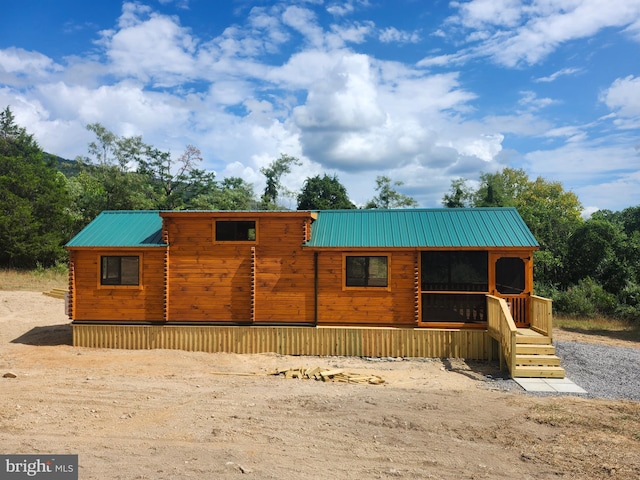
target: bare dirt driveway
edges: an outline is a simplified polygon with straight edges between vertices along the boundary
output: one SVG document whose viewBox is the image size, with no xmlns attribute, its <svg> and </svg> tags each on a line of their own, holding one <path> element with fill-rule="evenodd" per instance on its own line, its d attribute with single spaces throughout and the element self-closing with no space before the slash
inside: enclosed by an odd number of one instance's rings
<svg viewBox="0 0 640 480">
<path fill-rule="evenodd" d="M 78 454 L 80 479 L 375 479 L 379 478 L 436 479 L 543 479 L 640 478 L 640 402 L 599 400 L 567 396 L 538 398 L 522 392 L 513 382 L 493 381 L 487 375 L 499 376 L 495 365 L 449 360 L 408 360 L 382 361 L 337 357 L 295 357 L 270 354 L 253 355 L 211 354 L 161 350 L 133 351 L 74 348 L 62 302 L 35 292 L 0 291 L 0 453 Z M 386 382 L 381 385 L 333 383 L 266 375 L 272 368 L 301 367 L 341 368 L 350 372 L 380 375 Z"/>
</svg>

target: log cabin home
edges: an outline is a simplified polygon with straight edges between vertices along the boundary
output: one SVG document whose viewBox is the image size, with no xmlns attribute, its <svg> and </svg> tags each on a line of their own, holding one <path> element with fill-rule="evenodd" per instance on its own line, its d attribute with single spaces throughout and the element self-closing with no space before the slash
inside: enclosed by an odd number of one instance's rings
<svg viewBox="0 0 640 480">
<path fill-rule="evenodd" d="M 533 252 L 540 247 L 515 208 L 471 208 L 463 209 L 338 210 L 314 211 L 104 211 L 66 245 L 69 255 L 69 290 L 67 305 L 75 346 L 111 348 L 171 348 L 200 351 L 248 353 L 271 352 L 298 355 L 332 355 L 498 359 L 515 376 L 565 376 L 552 347 L 551 302 L 533 294 Z"/>
</svg>

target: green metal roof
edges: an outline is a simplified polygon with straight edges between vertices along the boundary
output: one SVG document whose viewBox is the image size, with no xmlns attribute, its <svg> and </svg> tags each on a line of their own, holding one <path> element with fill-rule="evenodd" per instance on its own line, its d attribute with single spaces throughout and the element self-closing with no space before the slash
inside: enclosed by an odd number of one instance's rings
<svg viewBox="0 0 640 480">
<path fill-rule="evenodd" d="M 515 208 L 463 208 L 457 209 L 441 208 L 439 209 L 357 210 L 328 210 L 318 212 L 318 217 L 312 227 L 312 236 L 310 241 L 305 244 L 309 247 L 377 248 L 424 247 L 539 247 L 537 242 Z"/>
<path fill-rule="evenodd" d="M 157 211 L 104 211 L 99 215 L 71 240 L 67 243 L 66 247 L 144 247 L 163 246 L 162 239 L 162 219 Z"/>
<path fill-rule="evenodd" d="M 326 210 L 317 212 L 317 219 L 313 222 L 311 240 L 304 245 L 308 247 L 361 248 L 405 248 L 422 247 L 426 248 L 519 247 L 539 247 L 537 242 L 515 208 L 480 208 L 450 209 L 435 209 L 357 210 Z M 162 239 L 162 219 L 158 211 L 104 211 L 70 241 L 66 247 L 143 247 L 164 246 Z"/>
</svg>

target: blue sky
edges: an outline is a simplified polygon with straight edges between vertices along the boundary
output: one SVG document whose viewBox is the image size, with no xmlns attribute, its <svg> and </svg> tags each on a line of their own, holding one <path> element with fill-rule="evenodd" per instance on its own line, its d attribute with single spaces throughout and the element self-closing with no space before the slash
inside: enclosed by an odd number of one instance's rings
<svg viewBox="0 0 640 480">
<path fill-rule="evenodd" d="M 505 167 L 524 168 L 532 180 L 540 176 L 578 194 L 586 213 L 601 209 L 620 210 L 640 203 L 640 0 L 514 0 L 424 1 L 420 0 L 270 1 L 147 0 L 139 2 L 68 0 L 28 0 L 3 3 L 0 24 L 0 107 L 10 105 L 19 123 L 29 129 L 45 150 L 67 158 L 87 155 L 87 145 L 93 138 L 86 125 L 97 121 L 121 136 L 142 135 L 145 142 L 179 156 L 189 144 L 201 149 L 206 169 L 215 171 L 218 179 L 237 175 L 255 184 L 257 193 L 265 186 L 259 170 L 284 153 L 301 158 L 302 164 L 283 180 L 290 191 L 298 190 L 306 178 L 320 173 L 336 174 L 358 206 L 374 196 L 375 177 L 382 174 L 405 184 L 400 191 L 417 199 L 422 207 L 438 207 L 453 178 L 463 177 L 475 182 L 483 172 L 495 172 Z"/>
</svg>

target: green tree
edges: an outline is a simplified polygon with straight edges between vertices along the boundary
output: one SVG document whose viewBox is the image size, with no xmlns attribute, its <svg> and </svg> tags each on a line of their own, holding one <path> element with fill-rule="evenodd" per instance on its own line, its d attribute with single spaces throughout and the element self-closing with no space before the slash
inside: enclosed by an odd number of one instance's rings
<svg viewBox="0 0 640 480">
<path fill-rule="evenodd" d="M 96 135 L 96 139 L 88 144 L 89 155 L 92 155 L 98 165 L 117 165 L 123 172 L 127 171 L 138 162 L 142 154 L 148 146 L 143 143 L 141 136 L 125 137 L 118 136 L 99 123 L 88 124 L 86 128 Z"/>
<path fill-rule="evenodd" d="M 192 201 L 199 196 L 214 188 L 215 173 L 195 168 L 203 161 L 200 150 L 189 144 L 182 155 L 175 162 L 169 152 L 164 152 L 150 146 L 146 146 L 144 155 L 138 159 L 138 172 L 146 177 L 153 193 L 153 201 L 157 208 L 170 210 L 190 208 Z"/>
<path fill-rule="evenodd" d="M 623 225 L 624 231 L 629 235 L 633 234 L 633 232 L 640 232 L 640 206 L 626 208 L 619 213 L 620 219 Z"/>
<path fill-rule="evenodd" d="M 378 176 L 376 179 L 376 187 L 375 189 L 378 193 L 378 195 L 368 201 L 364 208 L 369 209 L 385 209 L 400 208 L 417 207 L 418 203 L 416 200 L 409 196 L 399 193 L 396 189 L 396 187 L 401 187 L 404 182 L 396 181 L 392 181 L 388 176 Z"/>
<path fill-rule="evenodd" d="M 300 159 L 282 153 L 279 159 L 273 161 L 268 167 L 261 167 L 260 172 L 265 176 L 266 182 L 265 190 L 261 198 L 261 208 L 264 210 L 271 210 L 278 209 L 278 196 L 288 192 L 282 192 L 283 188 L 281 182 L 282 176 L 291 172 L 292 167 L 301 165 Z"/>
<path fill-rule="evenodd" d="M 48 163 L 44 160 L 43 153 L 31 134 L 27 133 L 26 129 L 16 124 L 14 116 L 9 107 L 0 113 L 0 265 L 16 267 L 33 267 L 37 265 L 49 266 L 63 259 L 65 255 L 62 245 L 70 238 L 70 223 L 68 214 L 69 202 L 64 175 L 56 170 L 52 161 Z"/>
<path fill-rule="evenodd" d="M 326 174 L 323 177 L 317 176 L 306 179 L 301 192 L 297 196 L 298 204 L 297 210 L 320 210 L 343 209 L 353 209 L 357 207 L 349 200 L 346 188 L 341 184 L 336 176 L 331 177 Z"/>
<path fill-rule="evenodd" d="M 601 285 L 608 292 L 615 294 L 621 292 L 633 277 L 626 255 L 629 250 L 627 246 L 627 237 L 617 226 L 609 222 L 600 220 L 589 220 L 575 230 L 568 240 L 568 270 L 571 283 L 575 284 L 588 277 L 592 278 Z"/>
<path fill-rule="evenodd" d="M 445 194 L 442 201 L 443 206 L 447 208 L 463 208 L 471 206 L 475 192 L 469 187 L 467 179 L 459 178 L 451 181 L 451 189 L 450 193 Z"/>
<path fill-rule="evenodd" d="M 583 222 L 581 215 L 582 206 L 578 198 L 573 192 L 565 191 L 561 183 L 548 181 L 541 177 L 531 181 L 525 171 L 521 169 L 506 168 L 496 173 L 482 173 L 480 185 L 475 191 L 463 188 L 469 185 L 463 178 L 453 181 L 451 192 L 443 197 L 443 205 L 457 206 L 458 198 L 471 199 L 469 205 L 473 207 L 515 207 L 540 244 L 540 250 L 534 253 L 536 285 L 566 286 L 570 283 L 565 266 L 567 259 L 567 239 Z"/>
<path fill-rule="evenodd" d="M 70 216 L 73 232 L 77 233 L 97 216 L 101 211 L 105 210 L 107 194 L 105 189 L 99 178 L 85 170 L 81 170 L 79 174 L 67 179 L 67 189 L 71 201 Z"/>
<path fill-rule="evenodd" d="M 74 218 L 92 219 L 104 210 L 137 210 L 158 208 L 154 202 L 152 190 L 146 177 L 131 170 L 143 156 L 147 147 L 142 141 L 141 137 L 118 137 L 100 124 L 96 123 L 87 126 L 88 130 L 94 132 L 96 139 L 88 144 L 89 158 L 78 158 L 77 160 L 81 174 L 72 187 L 76 209 L 73 213 Z M 85 225 L 79 225 L 80 229 Z"/>
<path fill-rule="evenodd" d="M 208 191 L 195 197 L 191 204 L 192 208 L 206 210 L 210 209 L 219 210 L 250 210 L 255 208 L 256 204 L 253 185 L 238 177 L 229 177 L 224 179 L 220 183 L 216 184 Z"/>
<path fill-rule="evenodd" d="M 530 181 L 526 172 L 522 169 L 513 169 L 508 167 L 499 172 L 493 173 L 483 173 L 480 178 L 480 186 L 473 196 L 473 205 L 476 207 L 501 207 L 514 206 L 515 202 L 530 185 Z"/>
</svg>

